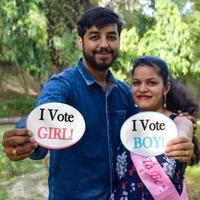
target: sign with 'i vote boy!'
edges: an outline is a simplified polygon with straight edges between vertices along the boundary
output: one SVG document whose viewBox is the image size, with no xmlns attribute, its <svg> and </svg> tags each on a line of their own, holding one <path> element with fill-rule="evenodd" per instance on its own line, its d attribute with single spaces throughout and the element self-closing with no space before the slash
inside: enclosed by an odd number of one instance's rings
<svg viewBox="0 0 200 200">
<path fill-rule="evenodd" d="M 174 122 L 170 118 L 163 114 L 156 112 L 141 112 L 137 114 L 132 116 L 126 120 L 122 126 L 120 133 L 120 135 L 122 143 L 129 151 L 142 156 L 154 156 L 159 155 L 164 153 L 167 142 L 172 139 L 177 137 L 178 135 L 178 131 L 176 126 Z"/>
</svg>

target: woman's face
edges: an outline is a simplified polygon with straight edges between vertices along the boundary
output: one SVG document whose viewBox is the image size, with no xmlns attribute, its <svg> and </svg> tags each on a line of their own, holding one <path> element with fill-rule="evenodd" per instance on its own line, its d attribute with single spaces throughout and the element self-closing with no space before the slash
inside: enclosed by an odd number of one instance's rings
<svg viewBox="0 0 200 200">
<path fill-rule="evenodd" d="M 170 85 L 164 85 L 163 79 L 162 78 L 158 73 L 158 69 L 155 68 L 147 65 L 139 65 L 134 71 L 132 79 L 133 80 L 132 87 L 132 92 L 135 103 L 139 106 L 141 110 L 146 111 L 159 111 L 163 109 L 164 108 L 163 104 L 163 100 L 164 94 L 166 95 L 170 88 Z"/>
</svg>

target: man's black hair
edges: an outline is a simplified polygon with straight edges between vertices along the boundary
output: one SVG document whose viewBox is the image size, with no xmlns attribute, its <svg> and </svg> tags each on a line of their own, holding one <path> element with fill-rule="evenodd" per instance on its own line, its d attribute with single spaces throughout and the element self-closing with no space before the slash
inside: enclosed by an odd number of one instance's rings
<svg viewBox="0 0 200 200">
<path fill-rule="evenodd" d="M 80 19 L 77 23 L 77 31 L 79 36 L 82 37 L 83 37 L 86 31 L 93 26 L 96 26 L 97 28 L 101 28 L 109 24 L 116 24 L 117 26 L 118 34 L 120 35 L 121 32 L 122 22 L 119 16 L 114 12 L 110 9 L 102 7 L 95 7 L 88 10 L 82 15 Z"/>
</svg>

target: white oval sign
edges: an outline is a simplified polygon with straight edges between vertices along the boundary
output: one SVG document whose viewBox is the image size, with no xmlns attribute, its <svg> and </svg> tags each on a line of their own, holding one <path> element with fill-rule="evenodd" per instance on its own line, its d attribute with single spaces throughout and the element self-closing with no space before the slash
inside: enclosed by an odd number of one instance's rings
<svg viewBox="0 0 200 200">
<path fill-rule="evenodd" d="M 83 117 L 78 110 L 71 106 L 66 104 L 60 103 L 47 103 L 42 105 L 41 105 L 33 110 L 29 115 L 27 119 L 27 129 L 33 132 L 34 138 L 38 144 L 44 147 L 51 149 L 59 149 L 69 147 L 73 145 L 79 141 L 82 137 L 85 131 L 85 122 Z"/>
<path fill-rule="evenodd" d="M 163 154 L 167 143 L 170 139 L 175 138 L 177 137 L 178 133 L 177 128 L 174 122 L 168 117 L 163 114 L 156 112 L 141 112 L 137 114 L 132 116 L 126 120 L 122 126 L 120 134 L 121 140 L 123 145 L 130 151 L 136 154 L 144 156 L 154 156 L 158 155 Z"/>
</svg>

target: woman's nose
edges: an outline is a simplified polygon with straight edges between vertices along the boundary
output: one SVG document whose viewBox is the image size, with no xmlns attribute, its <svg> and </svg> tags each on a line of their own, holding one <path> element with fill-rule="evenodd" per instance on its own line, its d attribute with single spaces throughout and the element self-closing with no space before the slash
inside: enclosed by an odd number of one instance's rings
<svg viewBox="0 0 200 200">
<path fill-rule="evenodd" d="M 141 84 L 139 88 L 140 93 L 141 92 L 144 92 L 148 90 L 147 86 L 145 84 Z"/>
</svg>

